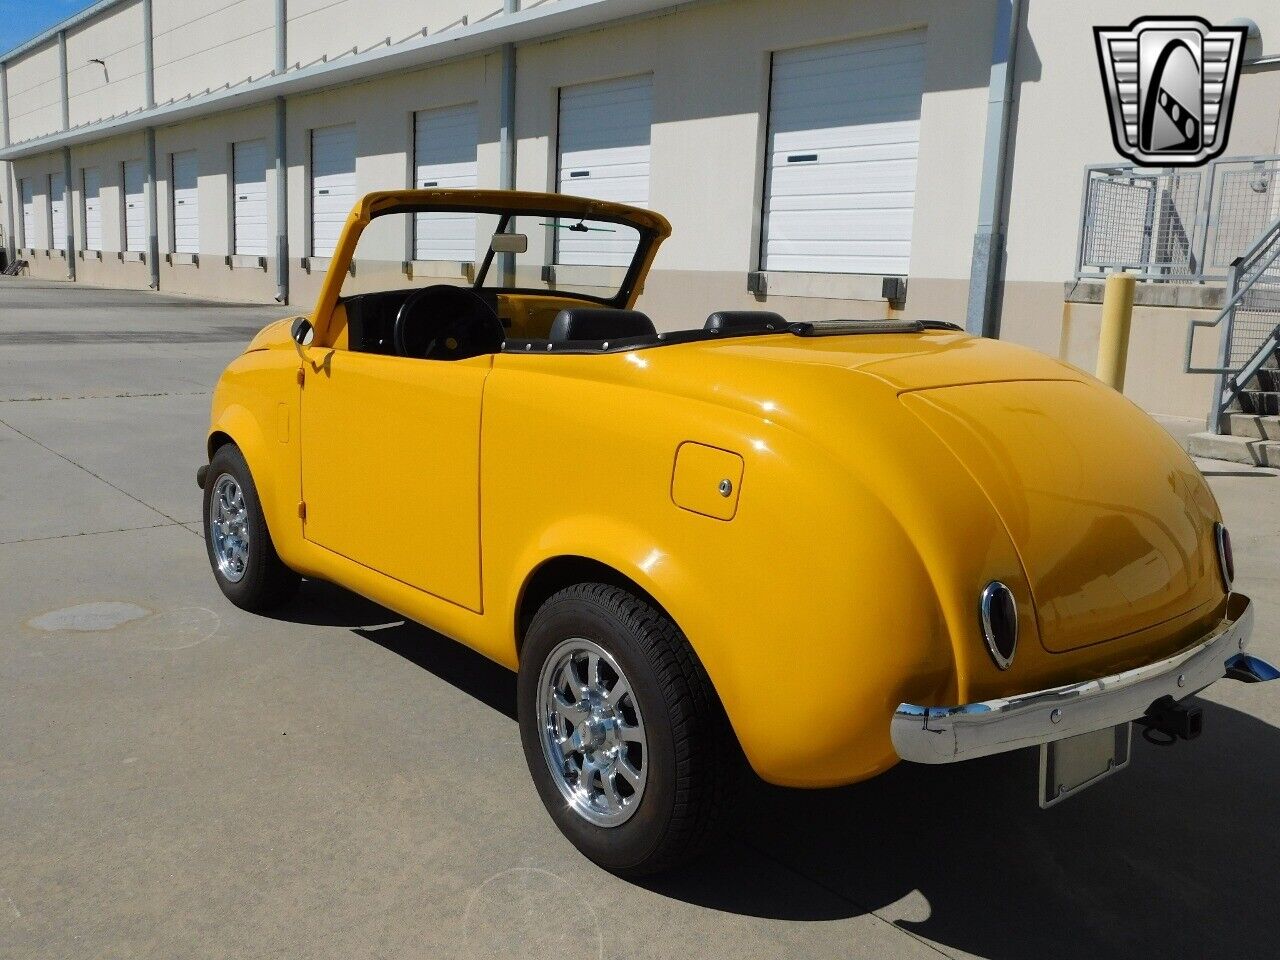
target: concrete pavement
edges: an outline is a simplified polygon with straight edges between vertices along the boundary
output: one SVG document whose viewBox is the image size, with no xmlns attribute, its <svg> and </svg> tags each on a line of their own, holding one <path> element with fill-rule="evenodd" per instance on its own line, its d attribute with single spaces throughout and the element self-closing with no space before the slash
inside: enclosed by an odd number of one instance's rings
<svg viewBox="0 0 1280 960">
<path fill-rule="evenodd" d="M 1199 741 L 1162 750 L 1136 740 L 1132 770 L 1049 812 L 1035 806 L 1035 755 L 1001 756 L 951 769 L 902 766 L 865 785 L 814 794 L 750 786 L 740 800 L 728 842 L 687 873 L 638 884 L 623 882 L 585 862 L 552 827 L 527 777 L 514 721 L 514 677 L 461 647 L 330 585 L 306 584 L 298 601 L 269 619 L 241 613 L 220 596 L 206 564 L 193 469 L 201 459 L 210 388 L 222 367 L 261 324 L 289 312 L 3 278 L 0 285 L 0 957 L 42 957 L 738 957 L 1260 957 L 1274 955 L 1275 802 L 1280 756 L 1280 689 L 1220 683 L 1206 697 L 1206 732 Z M 1234 534 L 1241 587 L 1258 601 L 1257 653 L 1280 660 L 1280 478 L 1273 472 L 1203 462 Z"/>
</svg>

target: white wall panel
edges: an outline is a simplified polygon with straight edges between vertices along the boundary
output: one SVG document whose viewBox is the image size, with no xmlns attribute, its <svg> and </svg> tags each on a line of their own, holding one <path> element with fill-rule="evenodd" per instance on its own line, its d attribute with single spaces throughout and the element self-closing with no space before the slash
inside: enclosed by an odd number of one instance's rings
<svg viewBox="0 0 1280 960">
<path fill-rule="evenodd" d="M 196 253 L 200 252 L 199 235 L 198 176 L 198 152 L 193 150 L 172 154 L 172 176 L 171 185 L 173 240 L 173 251 L 179 253 Z"/>
<path fill-rule="evenodd" d="M 20 239 L 19 246 L 28 249 L 35 249 L 37 236 L 34 194 L 34 182 L 29 178 L 24 178 L 19 181 L 22 210 L 21 222 L 22 232 Z"/>
<path fill-rule="evenodd" d="M 415 113 L 415 187 L 469 189 L 478 185 L 478 107 L 475 103 Z M 476 254 L 476 215 L 451 213 L 416 214 L 414 228 L 414 260 L 474 261 Z"/>
<path fill-rule="evenodd" d="M 63 173 L 54 173 L 49 176 L 49 204 L 50 248 L 64 251 L 68 249 L 67 238 L 68 229 L 65 181 Z"/>
<path fill-rule="evenodd" d="M 144 163 L 140 160 L 131 160 L 123 163 L 122 168 L 124 188 L 123 195 L 123 222 L 125 230 L 125 250 L 131 252 L 144 252 L 147 246 L 146 181 Z"/>
<path fill-rule="evenodd" d="M 265 140 L 253 140 L 233 144 L 233 252 L 238 255 L 267 256 L 269 252 L 269 230 L 266 173 L 267 151 Z"/>
<path fill-rule="evenodd" d="M 84 168 L 82 173 L 83 183 L 82 195 L 84 231 L 83 236 L 83 248 L 92 251 L 101 251 L 103 247 L 102 207 L 101 202 L 101 177 L 99 167 Z"/>
<path fill-rule="evenodd" d="M 311 140 L 311 256 L 326 257 L 333 253 L 346 219 L 356 200 L 355 180 L 356 128 L 354 124 L 312 130 Z"/>
<path fill-rule="evenodd" d="M 564 87 L 560 92 L 558 141 L 559 145 L 558 191 L 564 194 L 590 197 L 643 207 L 649 203 L 650 153 L 652 115 L 652 75 Z M 630 262 L 635 250 L 634 236 L 626 239 L 595 231 L 580 234 L 561 231 L 557 237 L 557 263 L 625 266 Z M 595 224 L 600 232 L 613 229 L 606 224 Z"/>
<path fill-rule="evenodd" d="M 773 57 L 763 245 L 765 270 L 905 274 L 909 267 L 924 69 L 924 31 L 780 52 Z"/>
</svg>

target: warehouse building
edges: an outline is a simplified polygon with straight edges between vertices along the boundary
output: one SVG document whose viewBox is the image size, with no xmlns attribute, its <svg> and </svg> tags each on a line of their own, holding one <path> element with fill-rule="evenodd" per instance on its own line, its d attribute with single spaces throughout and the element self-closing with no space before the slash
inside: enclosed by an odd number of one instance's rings
<svg viewBox="0 0 1280 960">
<path fill-rule="evenodd" d="M 0 57 L 6 244 L 33 276 L 249 301 L 311 303 L 350 205 L 365 191 L 401 187 L 507 187 L 584 194 L 651 207 L 671 219 L 675 232 L 660 252 L 639 304 L 663 328 L 696 325 L 714 308 L 766 308 L 793 319 L 899 316 L 951 319 L 1092 368 L 1098 322 L 1097 285 L 1081 274 L 1082 193 L 1087 164 L 1116 163 L 1091 29 L 1153 12 L 1131 0 L 1062 4 L 1039 0 L 710 0 L 676 3 L 659 0 L 446 0 L 102 0 Z M 1154 412 L 1202 417 L 1213 377 L 1182 372 L 1186 323 L 1221 306 L 1221 283 L 1152 284 L 1135 319 L 1129 393 Z M 1280 76 L 1266 50 L 1280 46 L 1280 8 L 1256 2 L 1252 10 L 1213 0 L 1195 11 L 1217 24 L 1246 13 L 1254 20 L 1228 154 L 1270 158 L 1279 152 Z M 361 249 L 355 275 L 409 284 L 467 277 L 481 241 L 460 231 L 432 232 L 410 222 L 401 235 L 382 234 Z M 588 239 L 549 252 L 544 278 L 603 285 L 619 269 L 605 239 Z"/>
</svg>

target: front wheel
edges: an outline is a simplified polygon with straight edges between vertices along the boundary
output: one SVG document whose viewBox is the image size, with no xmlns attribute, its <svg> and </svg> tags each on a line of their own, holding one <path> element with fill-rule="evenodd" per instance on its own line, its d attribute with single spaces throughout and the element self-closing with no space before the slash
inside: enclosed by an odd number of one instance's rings
<svg viewBox="0 0 1280 960">
<path fill-rule="evenodd" d="M 638 876 L 666 870 L 693 855 L 722 825 L 722 799 L 727 792 L 734 750 L 720 703 L 685 637 L 665 614 L 624 590 L 604 584 L 578 584 L 553 595 L 534 616 L 522 651 L 517 692 L 522 743 L 530 772 L 544 804 L 562 832 L 588 858 L 619 875 Z"/>
<path fill-rule="evenodd" d="M 242 453 L 231 443 L 215 451 L 207 473 L 203 499 L 204 532 L 209 560 L 219 587 L 232 603 L 246 610 L 261 612 L 283 603 L 297 591 L 301 578 L 280 560 L 270 536 L 254 482 Z"/>
</svg>

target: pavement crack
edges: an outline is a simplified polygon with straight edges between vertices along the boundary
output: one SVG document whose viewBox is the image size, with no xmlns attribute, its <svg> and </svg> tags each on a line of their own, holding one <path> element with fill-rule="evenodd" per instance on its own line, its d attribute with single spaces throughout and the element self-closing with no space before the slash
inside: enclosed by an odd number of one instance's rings
<svg viewBox="0 0 1280 960">
<path fill-rule="evenodd" d="M 93 530 L 74 533 L 6 540 L 0 541 L 0 546 L 22 544 L 91 536 L 159 529 L 163 529 L 175 526 L 187 526 L 183 523 L 167 522 L 156 524 L 135 526 L 105 530 Z"/>
<path fill-rule="evenodd" d="M 6 427 L 31 442 L 60 458 L 94 478 L 131 499 L 167 520 L 172 524 L 182 526 L 182 522 L 159 509 L 72 459 L 59 451 L 50 447 L 4 420 L 0 418 L 0 424 Z"/>
<path fill-rule="evenodd" d="M 0 398 L 0 403 L 21 403 L 53 401 L 123 399 L 179 397 L 209 395 L 210 390 L 200 390 L 181 392 L 127 392 L 112 394 L 68 395 Z"/>
<path fill-rule="evenodd" d="M 739 835 L 738 839 L 748 848 L 764 859 L 789 872 L 837 899 L 854 907 L 896 931 L 909 937 L 937 954 L 950 960 L 952 956 L 927 939 L 883 916 L 875 909 L 852 898 L 842 891 L 819 879 L 809 875 L 795 866 L 754 843 L 746 837 Z"/>
</svg>

